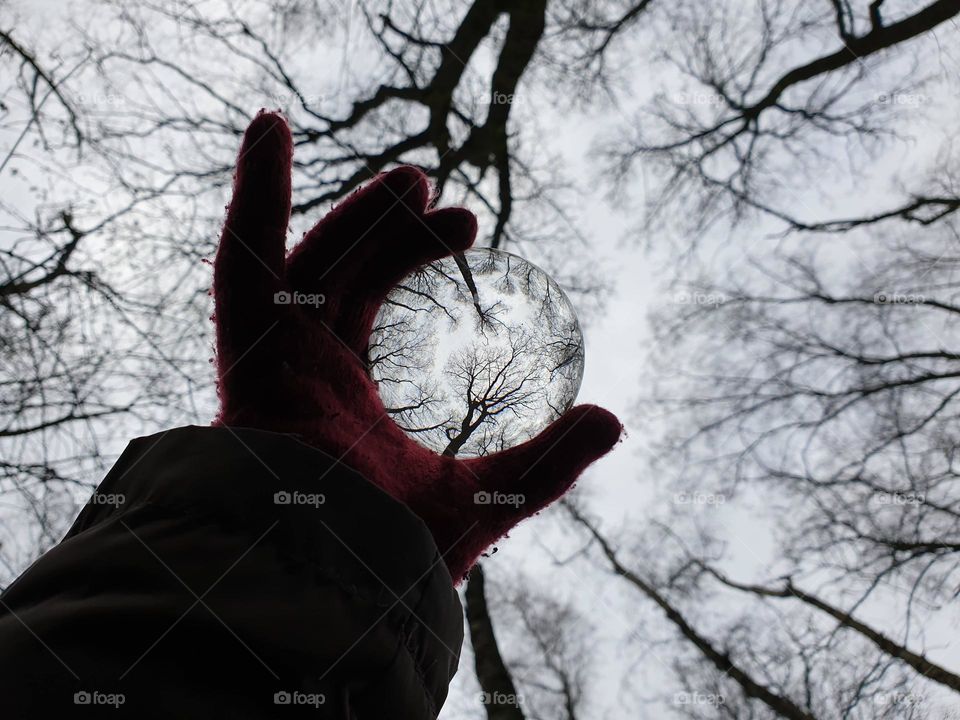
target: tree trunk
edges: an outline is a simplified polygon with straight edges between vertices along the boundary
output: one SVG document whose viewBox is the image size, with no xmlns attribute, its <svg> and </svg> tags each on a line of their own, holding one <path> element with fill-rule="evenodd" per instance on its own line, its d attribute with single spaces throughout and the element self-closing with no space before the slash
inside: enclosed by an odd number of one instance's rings
<svg viewBox="0 0 960 720">
<path fill-rule="evenodd" d="M 471 572 L 466 588 L 466 614 L 471 641 L 474 652 L 476 674 L 482 690 L 487 720 L 524 720 L 525 717 L 520 707 L 516 689 L 509 671 L 504 662 L 498 647 L 486 600 L 482 567 L 478 563 Z"/>
</svg>

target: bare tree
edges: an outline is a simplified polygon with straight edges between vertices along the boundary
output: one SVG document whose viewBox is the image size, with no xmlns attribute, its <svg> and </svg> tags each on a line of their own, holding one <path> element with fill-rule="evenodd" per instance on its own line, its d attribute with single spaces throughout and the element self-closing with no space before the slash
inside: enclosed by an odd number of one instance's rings
<svg viewBox="0 0 960 720">
<path fill-rule="evenodd" d="M 595 654 L 592 647 L 593 624 L 569 603 L 559 599 L 531 578 L 512 573 L 491 582 L 484 578 L 482 566 L 472 572 L 466 591 L 467 615 L 481 694 L 488 718 L 526 718 L 538 720 L 573 720 L 590 716 Z M 491 608 L 495 609 L 497 632 L 492 631 Z"/>
<path fill-rule="evenodd" d="M 520 84 L 543 32 L 545 5 L 482 0 L 464 8 L 423 2 L 358 4 L 256 1 L 242 4 L 89 1 L 74 20 L 53 16 L 38 34 L 30 23 L 0 27 L 0 60 L 5 68 L 0 172 L 9 189 L 1 203 L 3 238 L 0 248 L 5 367 L 3 402 L 3 493 L 52 492 L 68 505 L 95 485 L 125 436 L 204 418 L 212 412 L 207 258 L 211 255 L 239 135 L 258 106 L 285 108 L 298 143 L 295 216 L 308 219 L 393 162 L 414 162 L 429 170 L 448 201 L 466 200 L 488 215 L 486 244 L 532 243 L 544 237 L 578 236 L 555 192 L 556 173 L 541 166 L 533 133 L 519 132 Z M 318 75 L 313 69 L 338 53 L 366 60 L 341 63 L 345 73 Z M 37 547 L 26 541 L 23 555 L 7 558 L 12 573 L 33 559 Z M 70 511 L 42 533 L 47 546 L 60 535 Z M 498 59 L 488 73 L 480 69 L 489 52 Z"/>
<path fill-rule="evenodd" d="M 950 104 L 953 60 L 942 53 L 942 39 L 954 36 L 958 3 L 937 2 L 897 9 L 882 3 L 828 3 L 797 5 L 766 1 L 751 7 L 674 5 L 668 13 L 677 34 L 660 56 L 675 81 L 637 109 L 637 122 L 604 146 L 615 183 L 628 186 L 634 170 L 643 170 L 657 191 L 646 196 L 648 229 L 672 230 L 685 253 L 667 256 L 682 284 L 666 291 L 675 299 L 654 316 L 656 370 L 643 375 L 654 387 L 641 405 L 640 419 L 656 443 L 657 472 L 671 480 L 660 527 L 611 537 L 581 513 L 577 518 L 618 578 L 664 612 L 680 637 L 674 670 L 720 704 L 676 709 L 693 717 L 940 717 L 953 702 L 957 669 L 936 639 L 957 586 L 954 364 L 956 156 L 948 141 L 930 150 L 931 164 L 911 174 L 889 154 L 907 147 L 912 130 Z M 756 576 L 745 579 L 729 569 L 732 543 L 749 554 L 751 542 L 765 544 Z M 746 510 L 760 511 L 752 540 L 735 524 Z M 631 549 L 660 547 L 655 560 Z M 823 212 L 839 202 L 854 208 Z M 875 202 L 869 188 L 884 188 Z"/>
<path fill-rule="evenodd" d="M 732 283 L 701 282 L 690 292 L 719 301 L 664 315 L 659 329 L 678 352 L 668 355 L 674 372 L 664 375 L 653 402 L 676 420 L 665 449 L 682 489 L 762 504 L 780 515 L 773 579 L 761 582 L 737 582 L 718 569 L 702 548 L 690 552 L 688 572 L 705 573 L 714 581 L 760 599 L 780 598 L 798 616 L 814 608 L 834 630 L 866 639 L 890 662 L 911 668 L 921 678 L 957 691 L 957 672 L 926 657 L 924 630 L 934 615 L 954 598 L 958 581 L 958 480 L 953 468 L 957 356 L 948 344 L 955 324 L 956 265 L 949 248 L 957 232 L 948 218 L 920 234 L 870 241 L 875 265 L 868 270 L 855 253 L 837 273 L 838 257 L 819 257 L 802 242 L 784 243 Z M 880 627 L 859 617 L 861 611 L 873 616 L 882 608 L 887 617 Z M 680 356 L 693 360 L 696 371 L 677 365 Z"/>
<path fill-rule="evenodd" d="M 778 0 L 768 0 L 748 9 L 736 3 L 719 3 L 707 8 L 680 3 L 671 14 L 671 22 L 679 31 L 674 46 L 664 48 L 664 64 L 676 73 L 677 83 L 639 110 L 638 121 L 605 147 L 616 181 L 622 184 L 637 165 L 651 160 L 663 170 L 659 190 L 648 200 L 649 221 L 659 220 L 667 208 L 686 208 L 681 226 L 685 231 L 704 230 L 721 218 L 741 219 L 766 215 L 786 222 L 794 229 L 827 229 L 838 231 L 899 217 L 921 223 L 956 210 L 956 193 L 925 189 L 908 190 L 902 202 L 857 216 L 825 220 L 808 218 L 806 193 L 795 188 L 801 182 L 823 180 L 824 167 L 849 172 L 840 162 L 881 150 L 887 143 L 905 140 L 904 121 L 916 117 L 932 99 L 923 90 L 936 77 L 937 33 L 951 33 L 960 7 L 951 0 L 939 0 L 917 7 L 895 9 L 884 3 L 819 2 L 794 5 Z"/>
<path fill-rule="evenodd" d="M 161 345 L 159 329 L 170 327 L 162 311 L 183 310 L 180 321 L 187 321 L 197 298 L 182 298 L 149 281 L 151 258 L 140 255 L 128 241 L 137 233 L 133 216 L 144 208 L 140 198 L 118 194 L 112 202 L 95 200 L 97 178 L 79 171 L 73 176 L 61 169 L 101 161 L 98 130 L 90 124 L 89 107 L 76 82 L 92 65 L 90 49 L 62 45 L 59 56 L 51 57 L 22 38 L 16 28 L 0 30 L 0 62 L 10 71 L 4 74 L 0 175 L 8 188 L 0 205 L 3 241 L 0 245 L 0 319 L 4 364 L 0 410 L 0 497 L 4 499 L 0 582 L 5 583 L 40 552 L 56 543 L 80 502 L 95 488 L 117 447 L 105 430 L 119 422 L 152 424 L 177 416 L 177 407 L 189 401 L 191 365 L 205 367 L 204 354 L 172 356 Z M 176 329 L 187 348 L 190 334 L 182 324 Z M 124 259 L 134 260 L 120 271 Z"/>
<path fill-rule="evenodd" d="M 734 582 L 707 565 L 669 530 L 661 530 L 659 541 L 649 532 L 643 539 L 660 547 L 660 561 L 627 560 L 597 524 L 575 504 L 567 502 L 566 506 L 575 524 L 585 531 L 611 571 L 636 593 L 636 597 L 656 604 L 675 631 L 670 654 L 679 688 L 670 701 L 678 715 L 689 717 L 824 718 L 905 718 L 949 717 L 947 703 L 938 706 L 924 678 L 950 686 L 955 676 L 857 622 L 848 612 L 839 610 L 786 582 L 786 593 Z M 705 602 L 721 603 L 723 595 L 704 581 L 713 579 L 723 588 L 759 596 L 796 599 L 818 612 L 780 612 L 780 608 L 751 603 L 744 607 L 745 597 L 740 596 L 741 615 L 719 625 L 706 619 Z M 667 555 L 661 540 L 671 537 L 680 548 Z M 909 672 L 921 667 L 924 673 L 918 676 Z M 663 643 L 654 652 L 663 653 Z"/>
<path fill-rule="evenodd" d="M 545 141 L 541 116 L 576 107 L 590 123 L 581 143 L 602 139 L 595 169 L 617 200 L 641 197 L 658 251 L 675 242 L 688 252 L 666 255 L 685 297 L 655 318 L 658 371 L 641 414 L 660 446 L 658 473 L 670 479 L 670 493 L 762 507 L 774 557 L 757 577 L 728 567 L 729 526 L 709 505 L 690 523 L 688 504 L 664 501 L 667 524 L 614 535 L 585 515 L 575 524 L 592 540 L 593 564 L 612 569 L 631 597 L 667 618 L 673 633 L 669 659 L 685 689 L 724 702 L 667 704 L 669 712 L 690 717 L 936 717 L 939 698 L 953 698 L 957 669 L 933 646 L 957 587 L 956 362 L 954 336 L 958 191 L 955 147 L 929 130 L 952 123 L 956 2 L 666 3 L 647 0 L 429 0 L 193 2 L 90 2 L 69 19 L 45 18 L 42 33 L 11 20 L 0 27 L 0 180 L 0 325 L 4 364 L 0 398 L 0 496 L 5 520 L 0 550 L 5 582 L 56 539 L 127 437 L 211 417 L 208 269 L 239 135 L 258 106 L 283 108 L 297 141 L 294 224 L 305 226 L 366 179 L 400 161 L 422 165 L 437 182 L 437 201 L 467 203 L 481 215 L 481 244 L 529 253 L 585 298 L 601 286 L 588 261 L 596 233 L 578 223 L 582 186 Z M 465 384 L 455 396 L 408 375 L 436 345 L 424 327 L 410 319 L 382 324 L 367 355 L 382 384 L 411 392 L 389 411 L 408 431 L 436 436 L 450 452 L 485 452 L 517 440 L 492 420 L 522 409 L 528 381 L 515 361 L 526 352 L 521 337 L 505 356 L 462 355 L 448 370 Z M 523 615 L 523 598 L 498 594 L 490 612 L 507 631 L 498 654 L 519 692 L 541 691 L 526 713 L 572 717 L 586 682 L 539 614 Z M 387 304 L 451 324 L 462 316 L 437 301 L 437 289 L 455 279 L 481 333 L 502 328 L 502 307 L 481 301 L 459 267 L 439 279 L 417 274 Z M 547 286 L 535 322 L 550 329 L 551 348 L 536 355 L 555 383 L 576 370 L 583 347 L 572 327 L 554 323 Z M 531 295 L 532 274 L 508 272 L 499 288 Z M 934 161 L 912 170 L 902 152 L 924 145 Z M 466 412 L 433 414 L 447 400 L 464 400 Z M 528 639 L 529 657 L 510 648 L 514 636 Z M 570 629 L 547 602 L 536 611 Z"/>
<path fill-rule="evenodd" d="M 520 697 L 512 676 L 503 658 L 495 635 L 487 600 L 482 566 L 478 565 L 472 572 L 465 593 L 466 606 L 465 610 L 474 656 L 476 674 L 482 690 L 482 699 L 488 720 L 523 720 L 526 716 L 521 708 Z"/>
</svg>

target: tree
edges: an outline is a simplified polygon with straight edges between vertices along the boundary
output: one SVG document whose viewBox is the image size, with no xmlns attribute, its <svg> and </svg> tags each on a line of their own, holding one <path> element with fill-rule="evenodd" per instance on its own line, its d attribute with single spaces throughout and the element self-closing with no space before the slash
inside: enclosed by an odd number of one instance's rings
<svg viewBox="0 0 960 720">
<path fill-rule="evenodd" d="M 676 46 L 665 51 L 667 65 L 677 69 L 683 82 L 645 108 L 644 121 L 625 129 L 606 149 L 616 180 L 622 183 L 640 160 L 651 160 L 664 169 L 660 191 L 649 200 L 651 222 L 668 208 L 685 207 L 692 211 L 681 225 L 686 231 L 707 229 L 721 217 L 742 220 L 749 211 L 781 220 L 792 230 L 843 230 L 896 218 L 922 223 L 956 210 L 956 194 L 913 190 L 904 201 L 862 215 L 824 222 L 804 217 L 776 201 L 783 197 L 803 210 L 814 203 L 793 184 L 821 176 L 825 167 L 842 167 L 834 150 L 844 150 L 850 160 L 880 150 L 887 141 L 904 139 L 897 127 L 932 99 L 921 91 L 936 84 L 936 73 L 923 73 L 920 69 L 937 59 L 936 33 L 949 33 L 960 6 L 950 0 L 940 0 L 906 11 L 890 12 L 883 1 L 855 5 L 845 1 L 804 4 L 793 8 L 781 1 L 759 3 L 749 10 L 732 3 L 719 3 L 708 9 L 679 4 L 670 19 L 680 31 Z"/>
<path fill-rule="evenodd" d="M 0 322 L 4 352 L 0 434 L 3 581 L 7 581 L 57 538 L 127 437 L 211 417 L 208 270 L 239 136 L 257 106 L 283 108 L 298 143 L 294 223 L 304 226 L 375 173 L 401 161 L 424 166 L 437 183 L 438 203 L 467 203 L 480 214 L 481 244 L 519 252 L 542 264 L 584 303 L 603 296 L 592 256 L 608 239 L 580 217 L 591 187 L 603 187 L 630 213 L 637 198 L 647 211 L 637 224 L 662 267 L 667 305 L 654 318 L 656 372 L 647 373 L 637 422 L 658 444 L 657 464 L 636 474 L 670 481 L 648 517 L 624 529 L 583 509 L 573 526 L 590 546 L 569 562 L 612 571 L 632 611 L 660 619 L 623 641 L 651 664 L 673 668 L 686 702 L 658 696 L 654 713 L 694 717 L 941 717 L 937 704 L 952 699 L 957 665 L 935 645 L 957 582 L 956 547 L 954 268 L 958 201 L 956 151 L 952 144 L 957 2 L 668 3 L 651 0 L 473 0 L 372 0 L 349 4 L 301 0 L 89 2 L 78 13 L 0 24 L 1 83 Z M 382 383 L 411 393 L 390 410 L 407 430 L 480 451 L 513 441 L 488 422 L 463 433 L 464 414 L 437 412 L 446 398 L 476 405 L 485 394 L 441 396 L 439 380 L 411 384 L 408 373 L 433 346 L 432 337 L 410 318 L 383 326 L 367 354 Z M 554 643 L 518 620 L 511 594 L 498 592 L 488 608 L 503 662 L 521 693 L 547 692 L 523 711 L 558 716 L 577 675 L 550 671 Z M 478 328 L 497 328 L 497 307 L 477 304 L 460 266 L 428 287 L 426 273 L 407 281 L 392 306 L 454 321 L 431 293 L 457 277 Z M 571 113 L 585 120 L 574 141 L 598 148 L 581 163 L 559 153 L 545 118 Z M 581 347 L 577 335 L 557 328 L 543 364 L 559 379 L 575 367 Z M 746 524 L 772 549 L 748 570 L 731 557 Z M 454 378 L 484 377 L 471 353 L 450 368 Z M 513 650 L 513 638 L 527 638 L 530 656 Z M 626 700 L 610 712 L 636 715 Z"/>
<path fill-rule="evenodd" d="M 64 168 L 105 158 L 74 80 L 91 68 L 89 52 L 47 59 L 12 30 L 0 32 L 0 60 L 12 71 L 4 76 L 3 132 L 5 140 L 0 167 L 8 191 L 0 204 L 4 236 L 0 251 L 0 322 L 4 359 L 3 392 L 0 397 L 0 494 L 4 499 L 4 523 L 0 541 L 3 584 L 57 540 L 72 518 L 75 500 L 89 495 L 109 465 L 109 456 L 119 448 L 104 446 L 104 429 L 123 419 L 132 423 L 177 422 L 178 408 L 191 402 L 191 371 L 206 364 L 186 323 L 198 306 L 196 296 L 182 297 L 150 281 L 150 260 L 137 252 L 131 242 L 145 200 L 118 192 L 114 202 L 98 201 L 94 195 L 104 187 L 99 178 L 55 170 L 62 159 Z M 171 353 L 159 339 L 171 328 L 164 311 L 171 312 L 180 312 L 177 328 L 181 354 Z M 123 273 L 116 270 L 123 260 L 130 261 Z"/>
<path fill-rule="evenodd" d="M 940 232 L 953 236 L 953 229 L 941 228 L 905 242 L 887 241 L 885 263 L 869 274 L 854 260 L 838 274 L 835 256 L 820 261 L 802 242 L 782 245 L 734 283 L 697 284 L 694 294 L 723 300 L 709 306 L 689 306 L 681 318 L 662 322 L 661 331 L 678 353 L 668 355 L 676 373 L 667 375 L 653 401 L 676 421 L 664 450 L 675 468 L 678 491 L 772 508 L 778 519 L 777 550 L 765 581 L 741 582 L 715 567 L 724 558 L 723 540 L 731 535 L 721 519 L 712 540 L 679 550 L 674 572 L 699 594 L 718 584 L 738 592 L 750 608 L 779 598 L 788 627 L 811 614 L 817 631 L 791 639 L 793 659 L 845 640 L 857 643 L 878 660 L 846 673 L 877 685 L 885 696 L 928 697 L 930 682 L 957 692 L 957 672 L 925 655 L 925 629 L 953 597 L 958 573 L 957 480 L 953 467 L 957 357 L 948 344 L 956 312 L 953 308 L 954 266 Z M 870 678 L 878 667 L 897 669 L 892 688 Z M 747 635 L 738 640 L 737 653 L 756 653 L 755 642 Z M 694 370 L 676 365 L 684 355 L 697 365 Z M 749 626 L 754 609 L 747 609 L 742 621 Z M 864 694 L 850 695 L 863 704 Z"/>
<path fill-rule="evenodd" d="M 3 202 L 2 289 L 7 392 L 3 393 L 3 495 L 20 498 L 11 514 L 43 504 L 41 494 L 66 505 L 55 521 L 36 509 L 31 514 L 51 526 L 7 560 L 9 579 L 62 533 L 69 518 L 69 505 L 94 487 L 127 436 L 197 420 L 212 413 L 207 260 L 211 255 L 239 136 L 257 106 L 281 106 L 288 114 L 298 146 L 295 216 L 305 220 L 393 162 L 414 162 L 430 170 L 446 203 L 467 200 L 480 212 L 488 211 L 486 244 L 533 243 L 543 234 L 569 237 L 571 227 L 552 189 L 556 174 L 543 171 L 514 128 L 515 93 L 543 30 L 543 5 L 480 1 L 468 11 L 419 3 L 360 5 L 357 14 L 339 4 L 253 1 L 235 5 L 191 1 L 123 3 L 89 0 L 75 22 L 63 16 L 47 17 L 39 33 L 35 23 L 0 27 L 0 59 L 9 70 L 4 95 L 1 175 L 10 190 Z M 342 64 L 352 75 L 340 89 L 335 76 L 318 76 L 312 69 L 329 61 L 337 49 L 373 63 Z M 500 58 L 484 88 L 480 56 Z M 5 539 L 5 553 L 20 544 L 13 529 Z M 317 32 L 327 39 L 321 48 L 312 41 Z M 357 37 L 352 24 L 359 18 L 363 32 Z"/>
<path fill-rule="evenodd" d="M 640 155 L 662 163 L 666 204 L 692 209 L 678 225 L 692 238 L 674 269 L 685 289 L 654 317 L 658 372 L 648 375 L 655 387 L 641 405 L 645 417 L 657 417 L 657 467 L 671 478 L 674 504 L 644 540 L 665 547 L 657 563 L 637 562 L 591 518 L 575 515 L 619 578 L 662 608 L 694 655 L 679 666 L 684 682 L 697 677 L 698 692 L 724 697 L 724 713 L 779 717 L 947 717 L 957 689 L 957 662 L 937 644 L 937 630 L 957 586 L 957 478 L 953 469 L 955 434 L 954 267 L 956 158 L 947 144 L 922 175 L 910 177 L 895 163 L 871 185 L 856 174 L 865 201 L 879 181 L 910 188 L 901 199 L 846 203 L 859 208 L 833 217 L 812 215 L 838 187 L 828 175 L 838 157 L 865 164 L 906 139 L 906 117 L 917 122 L 944 86 L 935 73 L 919 76 L 924 61 L 938 50 L 932 31 L 947 33 L 960 5 L 937 2 L 890 20 L 882 2 L 862 8 L 833 2 L 834 19 L 823 8 L 805 7 L 790 15 L 777 3 L 759 6 L 757 44 L 732 44 L 728 21 L 678 13 L 693 42 L 674 54 L 697 84 L 687 107 L 657 109 L 664 139 L 614 148 L 610 155 L 625 172 Z M 805 42 L 821 28 L 836 28 L 838 50 L 804 54 L 805 60 L 782 62 L 802 26 Z M 733 519 L 747 508 L 770 516 L 771 529 L 758 517 L 750 540 Z M 732 557 L 738 553 L 753 555 L 753 577 L 744 580 Z M 721 235 L 748 231 L 757 238 L 730 248 Z M 795 181 L 806 177 L 823 179 L 806 190 Z M 769 543 L 769 554 L 750 548 Z"/>
<path fill-rule="evenodd" d="M 513 573 L 494 582 L 490 591 L 482 567 L 478 566 L 471 575 L 465 594 L 467 618 L 482 701 L 489 720 L 515 718 L 575 720 L 588 716 L 592 683 L 595 677 L 594 654 L 590 649 L 594 627 L 574 606 L 541 587 L 531 578 Z M 495 608 L 498 629 L 495 635 L 491 617 L 491 608 Z"/>
</svg>

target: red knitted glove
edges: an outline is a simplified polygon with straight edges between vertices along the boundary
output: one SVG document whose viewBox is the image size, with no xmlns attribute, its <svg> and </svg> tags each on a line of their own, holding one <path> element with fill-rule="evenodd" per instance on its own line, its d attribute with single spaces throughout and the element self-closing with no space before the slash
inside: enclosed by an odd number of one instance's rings
<svg viewBox="0 0 960 720">
<path fill-rule="evenodd" d="M 522 520 L 561 496 L 591 462 L 608 452 L 621 435 L 622 426 L 611 413 L 589 404 L 573 408 L 536 437 L 521 445 L 486 457 L 462 460 L 440 455 L 414 442 L 388 416 L 364 363 L 372 322 L 387 292 L 417 266 L 469 248 L 478 229 L 474 215 L 463 208 L 427 209 L 431 194 L 426 176 L 412 166 L 381 174 L 326 215 L 285 258 L 285 238 L 291 206 L 292 137 L 282 116 L 261 112 L 247 129 L 238 158 L 233 195 L 215 262 L 214 291 L 220 412 L 215 423 L 299 434 L 305 441 L 337 457 L 415 512 L 428 525 L 455 581 L 460 582 L 482 552 Z M 283 304 L 274 301 L 281 291 L 325 296 L 323 304 Z M 475 503 L 476 492 L 523 495 L 520 505 Z"/>
</svg>

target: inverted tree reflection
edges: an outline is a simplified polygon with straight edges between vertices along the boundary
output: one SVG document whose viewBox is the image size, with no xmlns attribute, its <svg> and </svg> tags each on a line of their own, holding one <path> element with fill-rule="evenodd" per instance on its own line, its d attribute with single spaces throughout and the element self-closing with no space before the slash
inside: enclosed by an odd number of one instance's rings
<svg viewBox="0 0 960 720">
<path fill-rule="evenodd" d="M 371 374 L 393 419 L 422 444 L 449 455 L 477 456 L 514 446 L 532 437 L 572 405 L 582 378 L 584 358 L 583 340 L 577 317 L 560 287 L 538 267 L 515 255 L 490 249 L 480 249 L 430 264 L 410 275 L 388 296 L 376 320 L 368 353 Z"/>
</svg>

